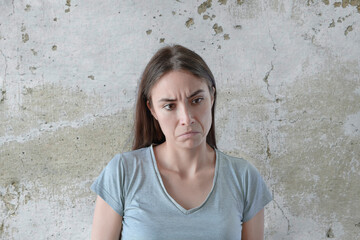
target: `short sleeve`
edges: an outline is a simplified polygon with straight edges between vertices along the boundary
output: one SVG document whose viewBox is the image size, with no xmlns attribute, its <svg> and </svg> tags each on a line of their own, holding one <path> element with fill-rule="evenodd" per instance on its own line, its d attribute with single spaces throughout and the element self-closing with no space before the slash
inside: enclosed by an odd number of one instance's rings
<svg viewBox="0 0 360 240">
<path fill-rule="evenodd" d="M 249 221 L 252 218 L 272 200 L 272 196 L 267 187 L 263 179 L 257 169 L 253 165 L 249 164 L 249 166 L 245 174 L 244 184 L 245 194 L 245 198 L 243 214 L 243 222 Z"/>
<path fill-rule="evenodd" d="M 95 192 L 98 195 L 108 204 L 120 215 L 123 216 L 124 208 L 123 210 L 124 202 L 124 193 L 123 189 L 124 177 L 124 170 L 120 153 L 111 160 L 91 186 L 91 190 Z"/>
</svg>

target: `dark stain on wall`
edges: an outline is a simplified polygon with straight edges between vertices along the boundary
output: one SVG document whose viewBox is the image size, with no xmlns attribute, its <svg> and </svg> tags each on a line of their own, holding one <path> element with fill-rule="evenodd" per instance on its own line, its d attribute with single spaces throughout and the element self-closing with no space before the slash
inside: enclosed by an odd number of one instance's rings
<svg viewBox="0 0 360 240">
<path fill-rule="evenodd" d="M 212 6 L 212 0 L 208 0 L 204 2 L 198 7 L 198 14 L 200 14 L 200 15 L 206 11 L 206 10 Z"/>
<path fill-rule="evenodd" d="M 246 1 L 244 0 L 237 0 L 237 4 L 240 5 L 241 5 Z"/>
<path fill-rule="evenodd" d="M 23 35 L 22 33 L 22 39 L 23 43 L 27 43 L 25 42 L 29 41 L 29 37 L 28 33 L 24 33 Z"/>
<path fill-rule="evenodd" d="M 344 33 L 344 34 L 346 37 L 348 33 L 352 31 L 353 31 L 353 27 L 351 25 L 347 27 Z"/>
<path fill-rule="evenodd" d="M 360 0 L 342 0 L 340 3 L 340 1 L 338 2 L 334 2 L 333 6 L 336 7 L 340 7 L 345 8 L 349 6 L 349 5 L 357 8 L 358 13 L 360 13 Z M 329 5 L 329 0 L 323 0 L 322 2 L 327 5 Z"/>
<path fill-rule="evenodd" d="M 28 12 L 31 10 L 31 5 L 27 4 L 24 10 Z"/>
<path fill-rule="evenodd" d="M 194 25 L 194 21 L 193 18 L 188 18 L 188 19 L 185 23 L 186 27 L 188 28 L 193 25 Z"/>
<path fill-rule="evenodd" d="M 329 228 L 326 234 L 326 237 L 329 238 L 334 238 L 335 237 L 333 232 L 332 229 L 333 228 Z"/>
<path fill-rule="evenodd" d="M 223 32 L 223 30 L 222 26 L 219 26 L 216 22 L 213 26 L 213 28 L 215 32 L 215 34 L 218 34 Z"/>
</svg>

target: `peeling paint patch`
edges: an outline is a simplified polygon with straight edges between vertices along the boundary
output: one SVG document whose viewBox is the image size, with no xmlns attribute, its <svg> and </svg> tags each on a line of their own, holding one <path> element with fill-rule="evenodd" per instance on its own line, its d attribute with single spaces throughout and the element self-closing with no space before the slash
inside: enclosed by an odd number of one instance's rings
<svg viewBox="0 0 360 240">
<path fill-rule="evenodd" d="M 351 25 L 347 27 L 344 33 L 345 37 L 349 32 L 353 31 L 353 27 Z"/>
<path fill-rule="evenodd" d="M 26 34 L 22 34 L 22 40 L 25 44 L 28 40 L 29 42 L 29 37 L 28 33 L 24 33 Z"/>
<path fill-rule="evenodd" d="M 33 49 L 31 49 L 31 53 L 32 52 L 34 56 L 37 56 L 37 52 Z"/>
<path fill-rule="evenodd" d="M 342 0 L 342 7 L 345 8 L 349 5 L 349 0 Z"/>
<path fill-rule="evenodd" d="M 96 79 L 95 78 L 93 75 L 89 75 L 88 78 L 92 80 Z"/>
<path fill-rule="evenodd" d="M 159 42 L 162 43 L 164 43 L 165 39 L 166 38 L 160 38 Z"/>
<path fill-rule="evenodd" d="M 227 4 L 227 0 L 219 0 L 217 1 L 221 4 L 219 5 L 226 5 Z"/>
<path fill-rule="evenodd" d="M 242 26 L 240 25 L 235 25 L 234 28 L 237 29 L 242 29 Z"/>
<path fill-rule="evenodd" d="M 240 5 L 241 5 L 246 1 L 244 0 L 237 0 L 237 4 Z"/>
<path fill-rule="evenodd" d="M 31 5 L 27 4 L 24 10 L 27 12 L 29 12 L 31 9 Z"/>
<path fill-rule="evenodd" d="M 325 5 L 329 5 L 329 0 L 322 0 Z"/>
<path fill-rule="evenodd" d="M 335 27 L 335 22 L 333 18 L 332 21 L 329 26 L 328 28 L 332 28 Z"/>
<path fill-rule="evenodd" d="M 340 7 L 341 6 L 341 2 L 334 2 L 334 7 Z"/>
<path fill-rule="evenodd" d="M 57 49 L 57 45 L 53 45 L 52 48 L 53 51 L 56 51 Z"/>
<path fill-rule="evenodd" d="M 189 18 L 186 22 L 185 24 L 187 28 L 188 28 L 193 25 L 194 25 L 194 21 L 193 18 Z"/>
<path fill-rule="evenodd" d="M 152 30 L 150 29 L 146 31 L 146 34 L 149 35 L 152 33 Z"/>
<path fill-rule="evenodd" d="M 210 16 L 206 14 L 204 16 L 203 14 L 203 19 L 206 20 L 208 19 L 213 20 L 214 17 L 215 19 L 216 15 L 212 14 L 214 15 Z"/>
<path fill-rule="evenodd" d="M 200 14 L 200 15 L 206 11 L 206 10 L 212 6 L 212 0 L 208 0 L 204 2 L 198 7 L 198 14 Z"/>
<path fill-rule="evenodd" d="M 22 23 L 21 30 L 21 32 L 25 32 L 26 30 L 26 25 L 25 27 L 24 23 Z"/>
<path fill-rule="evenodd" d="M 33 66 L 30 66 L 29 69 L 33 75 L 34 73 L 35 75 L 35 71 L 37 68 Z"/>
<path fill-rule="evenodd" d="M 65 13 L 69 13 L 70 12 L 70 8 L 66 8 L 68 9 L 65 9 Z"/>
<path fill-rule="evenodd" d="M 216 22 L 213 26 L 213 28 L 215 32 L 215 34 L 218 34 L 223 32 L 223 30 L 222 26 L 218 26 L 218 25 Z"/>
<path fill-rule="evenodd" d="M 65 5 L 69 7 L 71 6 L 71 0 L 66 0 L 66 4 Z"/>
<path fill-rule="evenodd" d="M 346 121 L 344 125 L 344 134 L 348 136 L 353 136 L 360 135 L 360 112 L 357 112 L 357 113 L 347 116 Z"/>
<path fill-rule="evenodd" d="M 224 34 L 224 40 L 229 40 L 230 38 L 229 34 Z"/>
<path fill-rule="evenodd" d="M 350 0 L 350 2 L 349 2 L 351 6 L 359 6 L 360 4 L 360 0 Z"/>
</svg>

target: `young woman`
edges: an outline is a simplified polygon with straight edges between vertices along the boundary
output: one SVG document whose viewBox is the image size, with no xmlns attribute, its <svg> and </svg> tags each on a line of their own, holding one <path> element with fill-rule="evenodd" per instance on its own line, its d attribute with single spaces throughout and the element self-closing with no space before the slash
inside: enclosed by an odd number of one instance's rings
<svg viewBox="0 0 360 240">
<path fill-rule="evenodd" d="M 158 239 L 263 239 L 264 231 L 264 207 L 272 198 L 263 180 L 254 166 L 245 160 L 227 155 L 218 150 L 216 146 L 214 118 L 216 97 L 216 87 L 214 78 L 209 68 L 200 56 L 185 47 L 177 45 L 162 48 L 153 57 L 144 70 L 139 87 L 136 106 L 134 146 L 132 151 L 116 155 L 110 162 L 90 188 L 98 194 L 93 221 L 92 239 Z"/>
</svg>

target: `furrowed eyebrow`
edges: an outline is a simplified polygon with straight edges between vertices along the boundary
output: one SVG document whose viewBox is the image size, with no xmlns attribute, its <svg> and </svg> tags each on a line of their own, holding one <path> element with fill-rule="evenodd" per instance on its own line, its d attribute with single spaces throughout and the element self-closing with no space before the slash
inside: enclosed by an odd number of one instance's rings
<svg viewBox="0 0 360 240">
<path fill-rule="evenodd" d="M 202 89 L 200 89 L 198 90 L 193 93 L 188 97 L 187 97 L 188 99 L 193 97 L 200 93 L 204 92 L 204 90 Z M 163 98 L 158 101 L 159 102 L 173 102 L 177 100 L 175 99 L 167 98 Z"/>
</svg>

